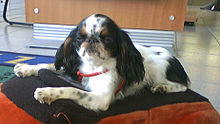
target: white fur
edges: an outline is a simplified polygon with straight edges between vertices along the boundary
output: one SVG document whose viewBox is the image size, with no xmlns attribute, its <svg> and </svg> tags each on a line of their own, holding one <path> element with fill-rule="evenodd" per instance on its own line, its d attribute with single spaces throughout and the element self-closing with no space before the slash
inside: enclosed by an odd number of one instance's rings
<svg viewBox="0 0 220 124">
<path fill-rule="evenodd" d="M 168 63 L 169 64 L 167 60 L 171 57 L 171 54 L 166 49 L 159 47 L 144 47 L 139 45 L 135 45 L 135 46 L 141 54 L 143 56 L 144 60 L 145 74 L 144 82 L 145 81 L 149 82 L 148 81 L 150 80 L 154 82 L 155 83 L 164 83 L 166 79 L 165 74 Z M 154 54 L 158 52 L 161 52 L 160 55 Z"/>
<path fill-rule="evenodd" d="M 48 69 L 54 71 L 56 70 L 54 66 L 55 65 L 45 64 L 30 65 L 24 64 L 16 64 L 16 66 L 14 68 L 14 72 L 16 76 L 21 77 L 26 77 L 34 75 L 32 76 L 38 76 L 38 71 L 41 69 Z"/>
<path fill-rule="evenodd" d="M 101 33 L 102 29 L 103 31 L 103 26 L 102 25 L 105 20 L 105 18 L 99 17 L 95 17 L 95 15 L 91 15 L 91 16 L 87 18 L 85 22 L 86 26 L 86 33 L 91 36 L 92 35 L 96 33 L 99 33 L 97 34 Z"/>
</svg>

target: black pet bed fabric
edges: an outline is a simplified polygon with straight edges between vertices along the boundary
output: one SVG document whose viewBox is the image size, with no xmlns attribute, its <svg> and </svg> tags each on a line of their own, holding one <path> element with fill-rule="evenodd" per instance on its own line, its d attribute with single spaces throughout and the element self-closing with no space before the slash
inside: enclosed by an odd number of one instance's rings
<svg viewBox="0 0 220 124">
<path fill-rule="evenodd" d="M 69 120 L 73 123 L 85 123 L 85 124 L 97 122 L 101 119 L 111 116 L 132 112 L 144 110 L 148 110 L 152 108 L 170 104 L 181 103 L 186 103 L 208 101 L 206 98 L 190 90 L 185 91 L 187 92 L 164 94 L 166 95 L 160 95 L 152 94 L 147 88 L 136 95 L 127 97 L 123 100 L 119 100 L 110 105 L 110 107 L 107 111 L 103 111 L 95 112 L 84 108 L 74 103 L 73 101 L 65 99 L 66 100 L 58 100 L 54 102 L 50 105 L 46 104 L 41 104 L 36 100 L 32 97 L 36 88 L 45 87 L 61 87 L 73 86 L 73 85 L 59 77 L 58 75 L 48 70 L 42 69 L 37 77 L 33 76 L 25 78 L 20 78 L 16 77 L 4 83 L 2 87 L 2 92 L 12 101 L 20 108 L 21 108 L 30 115 L 42 122 L 47 123 L 56 124 L 68 123 L 65 117 L 63 116 L 56 117 L 55 115 L 59 114 L 61 112 L 68 116 Z"/>
</svg>

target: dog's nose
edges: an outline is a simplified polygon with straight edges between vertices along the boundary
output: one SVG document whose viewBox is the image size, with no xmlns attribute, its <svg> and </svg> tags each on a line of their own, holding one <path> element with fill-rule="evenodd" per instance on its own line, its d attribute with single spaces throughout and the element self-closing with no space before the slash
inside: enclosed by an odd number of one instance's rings
<svg viewBox="0 0 220 124">
<path fill-rule="evenodd" d="M 93 43 L 97 41 L 96 39 L 89 39 L 88 41 L 89 43 Z"/>
<path fill-rule="evenodd" d="M 89 38 L 88 41 L 90 43 L 94 43 L 100 41 L 96 38 Z"/>
</svg>

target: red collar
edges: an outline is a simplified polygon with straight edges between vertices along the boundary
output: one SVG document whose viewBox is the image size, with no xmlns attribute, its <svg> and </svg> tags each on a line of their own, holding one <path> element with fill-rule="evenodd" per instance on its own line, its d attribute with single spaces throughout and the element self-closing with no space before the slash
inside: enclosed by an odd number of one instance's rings
<svg viewBox="0 0 220 124">
<path fill-rule="evenodd" d="M 77 71 L 77 75 L 79 78 L 79 82 L 83 81 L 82 80 L 82 77 L 91 77 L 99 75 L 105 73 L 109 71 L 109 69 L 105 69 L 101 72 L 97 72 L 89 74 L 85 74 L 81 72 L 79 71 L 81 70 Z"/>
<path fill-rule="evenodd" d="M 77 76 L 79 77 L 79 81 L 81 84 L 82 78 L 83 77 L 91 77 L 99 75 L 105 73 L 109 71 L 109 69 L 105 69 L 101 72 L 97 72 L 89 74 L 85 74 L 81 72 L 79 71 L 81 70 L 77 71 Z M 115 92 L 115 95 L 121 90 L 125 82 L 125 79 L 123 79 L 119 87 Z"/>
</svg>

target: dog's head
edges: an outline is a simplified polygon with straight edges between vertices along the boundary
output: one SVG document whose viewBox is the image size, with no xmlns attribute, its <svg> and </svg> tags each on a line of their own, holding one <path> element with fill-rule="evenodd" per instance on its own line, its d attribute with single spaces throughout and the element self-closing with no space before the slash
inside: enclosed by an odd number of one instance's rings
<svg viewBox="0 0 220 124">
<path fill-rule="evenodd" d="M 66 71 L 76 72 L 81 62 L 85 59 L 89 61 L 93 61 L 97 60 L 105 62 L 110 58 L 114 58 L 116 61 L 116 68 L 120 76 L 124 77 L 127 82 L 138 82 L 142 80 L 144 76 L 145 70 L 144 72 L 143 60 L 142 56 L 134 46 L 131 40 L 127 34 L 123 31 L 108 17 L 104 15 L 99 14 L 95 14 L 88 17 L 81 21 L 79 25 L 71 32 L 66 40 L 62 45 L 58 51 L 56 57 L 55 65 L 58 70 L 62 65 Z"/>
<path fill-rule="evenodd" d="M 78 54 L 82 59 L 86 59 L 90 60 L 93 59 L 98 60 L 103 62 L 107 60 L 109 58 L 114 57 L 118 54 L 117 33 L 119 29 L 118 28 L 111 19 L 103 15 L 97 14 L 95 15 L 90 16 L 83 20 L 77 28 L 78 28 L 76 40 L 77 44 L 76 51 L 77 49 Z"/>
</svg>

